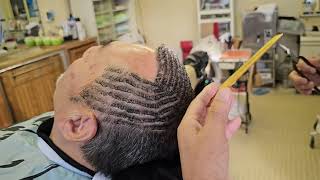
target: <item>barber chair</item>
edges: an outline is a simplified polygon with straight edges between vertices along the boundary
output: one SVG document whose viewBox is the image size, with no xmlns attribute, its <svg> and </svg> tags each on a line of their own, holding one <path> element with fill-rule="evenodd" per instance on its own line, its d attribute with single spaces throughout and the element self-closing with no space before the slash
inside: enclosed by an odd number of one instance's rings
<svg viewBox="0 0 320 180">
<path fill-rule="evenodd" d="M 196 79 L 196 81 L 193 86 L 195 94 L 196 95 L 197 95 L 208 85 L 212 82 L 212 78 L 210 78 L 206 71 L 206 68 L 208 64 L 209 58 L 208 54 L 206 52 L 202 51 L 198 51 L 189 55 L 184 62 L 184 64 L 186 67 L 188 75 L 192 82 L 194 82 L 194 79 Z M 187 69 L 192 69 L 190 70 Z M 194 71 L 191 70 L 193 69 Z"/>
</svg>

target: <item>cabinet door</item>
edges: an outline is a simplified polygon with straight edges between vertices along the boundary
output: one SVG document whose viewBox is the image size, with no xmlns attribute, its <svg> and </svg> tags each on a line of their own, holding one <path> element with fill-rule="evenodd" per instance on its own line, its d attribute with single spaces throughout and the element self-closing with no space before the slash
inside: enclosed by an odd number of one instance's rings
<svg viewBox="0 0 320 180">
<path fill-rule="evenodd" d="M 69 50 L 69 52 L 70 64 L 71 64 L 76 60 L 82 57 L 82 56 L 86 50 L 93 46 L 95 46 L 98 44 L 94 42 L 94 43 L 89 44 L 79 47 L 72 49 Z"/>
<path fill-rule="evenodd" d="M 27 120 L 39 114 L 53 110 L 53 95 L 55 88 L 55 84 L 57 79 L 59 75 L 63 73 L 63 67 L 61 57 L 57 55 L 41 60 L 37 62 L 20 67 L 4 73 L 3 78 L 3 82 L 6 94 L 7 94 L 13 113 L 15 121 L 19 122 L 22 121 Z"/>
<path fill-rule="evenodd" d="M 10 127 L 8 126 L 12 125 L 12 115 L 10 110 L 9 105 L 6 98 L 1 81 L 0 82 L 0 129 L 3 128 Z"/>
</svg>

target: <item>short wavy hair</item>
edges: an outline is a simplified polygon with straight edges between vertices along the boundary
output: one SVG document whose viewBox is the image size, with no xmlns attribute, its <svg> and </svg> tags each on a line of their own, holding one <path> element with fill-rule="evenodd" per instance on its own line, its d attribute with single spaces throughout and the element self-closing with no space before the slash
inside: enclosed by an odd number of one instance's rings
<svg viewBox="0 0 320 180">
<path fill-rule="evenodd" d="M 113 174 L 132 166 L 145 163 L 154 160 L 166 158 L 175 155 L 178 150 L 177 141 L 177 128 L 188 106 L 193 98 L 193 91 L 188 77 L 183 66 L 175 54 L 163 45 L 157 49 L 158 73 L 154 82 L 146 80 L 133 73 L 117 68 L 107 68 L 102 75 L 89 84 L 81 91 L 79 95 L 72 97 L 70 100 L 76 103 L 85 103 L 89 108 L 93 109 L 98 121 L 98 130 L 96 136 L 89 142 L 82 146 L 82 150 L 87 161 L 93 165 L 97 170 L 107 175 Z"/>
</svg>

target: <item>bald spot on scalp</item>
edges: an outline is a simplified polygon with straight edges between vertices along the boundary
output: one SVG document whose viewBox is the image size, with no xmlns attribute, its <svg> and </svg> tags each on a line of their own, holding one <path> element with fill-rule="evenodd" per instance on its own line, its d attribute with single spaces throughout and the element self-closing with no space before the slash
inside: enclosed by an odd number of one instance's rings
<svg viewBox="0 0 320 180">
<path fill-rule="evenodd" d="M 139 45 L 135 45 L 119 42 L 114 42 L 109 45 L 105 47 L 101 46 L 93 47 L 86 51 L 82 58 L 76 61 L 69 67 L 64 76 L 61 85 L 66 90 L 67 96 L 73 96 L 80 93 L 84 87 L 92 82 L 103 74 L 106 68 L 114 68 L 123 69 L 124 71 L 131 72 L 137 74 L 142 78 L 150 81 L 154 81 L 156 77 L 158 69 L 158 64 L 154 50 Z"/>
</svg>

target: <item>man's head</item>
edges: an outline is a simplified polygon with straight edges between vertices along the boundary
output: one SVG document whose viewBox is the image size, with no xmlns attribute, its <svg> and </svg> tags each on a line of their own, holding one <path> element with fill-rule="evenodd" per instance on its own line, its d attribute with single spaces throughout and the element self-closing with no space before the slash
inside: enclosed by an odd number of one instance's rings
<svg viewBox="0 0 320 180">
<path fill-rule="evenodd" d="M 192 88 L 183 67 L 179 62 L 177 57 L 169 50 L 161 45 L 156 52 L 143 46 L 115 42 L 105 47 L 101 46 L 92 48 L 85 53 L 82 58 L 72 64 L 58 83 L 54 98 L 55 118 L 53 133 L 53 140 L 58 142 L 63 150 L 78 154 L 73 157 L 77 159 L 84 159 L 83 164 L 87 163 L 93 168 L 106 174 L 114 173 L 133 165 L 144 163 L 152 160 L 170 157 L 177 151 L 177 141 L 176 134 L 177 128 L 187 108 L 193 97 Z M 79 151 L 75 152 L 71 150 L 72 146 L 79 147 Z"/>
</svg>

